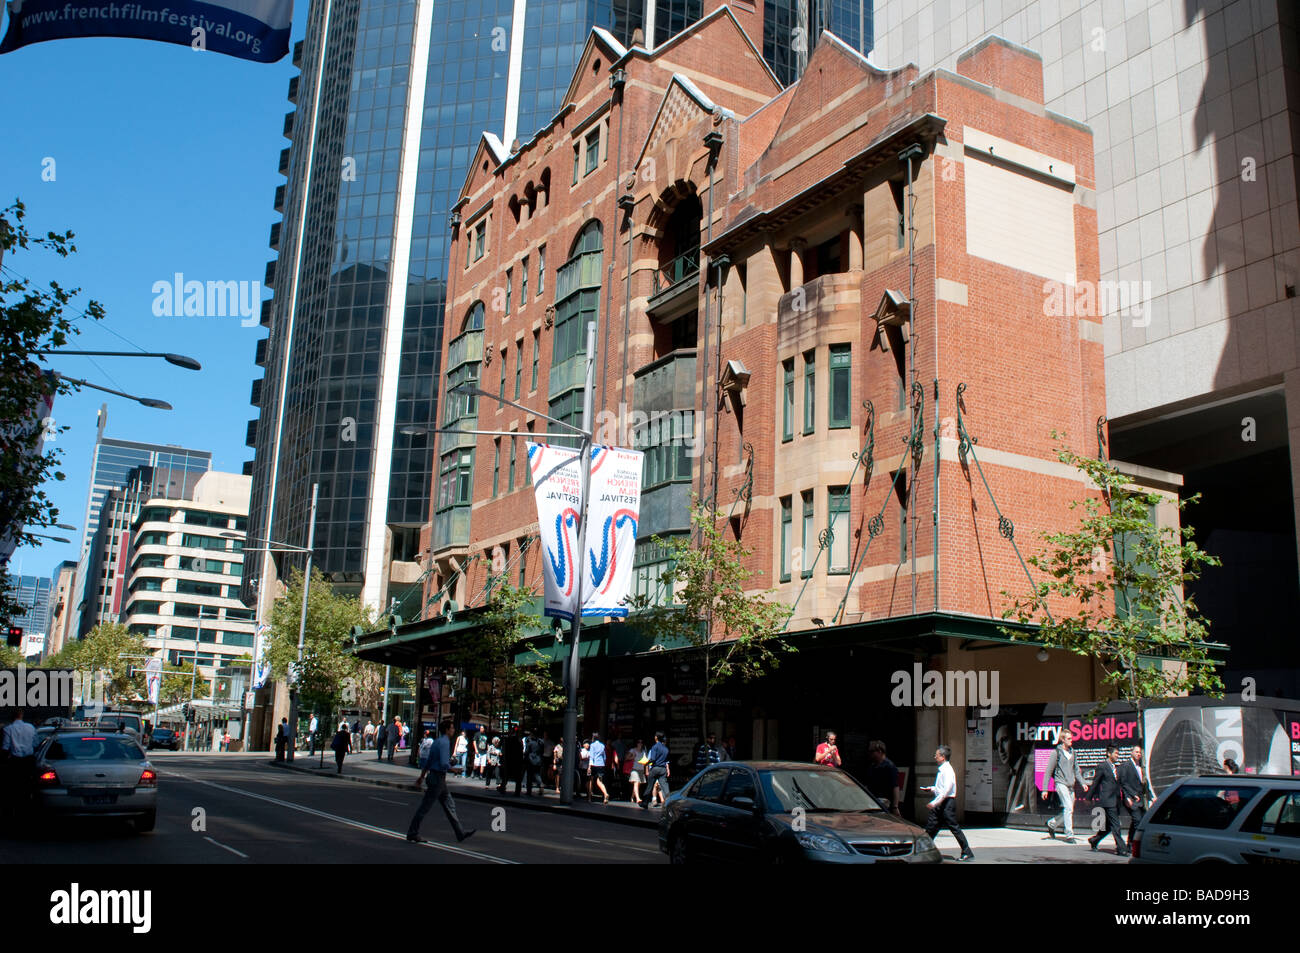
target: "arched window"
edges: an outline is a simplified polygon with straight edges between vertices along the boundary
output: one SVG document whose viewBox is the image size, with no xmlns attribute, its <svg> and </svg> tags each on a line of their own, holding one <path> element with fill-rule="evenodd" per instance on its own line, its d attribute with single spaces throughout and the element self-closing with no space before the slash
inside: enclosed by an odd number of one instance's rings
<svg viewBox="0 0 1300 953">
<path fill-rule="evenodd" d="M 482 330 L 484 326 L 484 305 L 480 300 L 472 305 L 466 316 L 461 330 L 464 332 L 478 330 Z"/>
<path fill-rule="evenodd" d="M 569 259 L 557 272 L 553 363 L 557 365 L 585 352 L 586 328 L 596 320 L 602 276 L 602 234 L 600 222 L 593 220 L 583 228 L 573 243 Z"/>
</svg>

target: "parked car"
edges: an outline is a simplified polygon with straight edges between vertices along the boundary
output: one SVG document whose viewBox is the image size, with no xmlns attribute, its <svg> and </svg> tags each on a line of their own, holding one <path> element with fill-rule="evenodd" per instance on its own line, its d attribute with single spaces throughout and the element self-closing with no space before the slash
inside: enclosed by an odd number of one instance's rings
<svg viewBox="0 0 1300 953">
<path fill-rule="evenodd" d="M 153 728 L 147 743 L 147 747 L 150 751 L 155 748 L 163 748 L 174 751 L 180 751 L 180 736 L 178 732 L 167 728 Z"/>
<path fill-rule="evenodd" d="M 727 762 L 706 768 L 667 800 L 659 826 L 659 846 L 675 864 L 707 859 L 738 863 L 787 862 L 861 863 L 942 863 L 942 856 L 929 836 L 915 825 L 891 816 L 857 779 L 837 768 L 798 762 L 763 761 L 759 762 Z"/>
<path fill-rule="evenodd" d="M 1133 838 L 1131 864 L 1183 864 L 1208 863 L 1255 864 L 1300 864 L 1300 778 L 1278 775 L 1237 775 L 1210 775 L 1180 779 L 1162 793 L 1140 823 Z"/>
<path fill-rule="evenodd" d="M 157 774 L 139 744 L 126 732 L 107 732 L 85 727 L 57 729 L 47 737 L 36 752 L 34 801 L 37 809 L 49 815 L 105 817 L 130 819 L 138 833 L 154 829 L 157 803 Z"/>
</svg>

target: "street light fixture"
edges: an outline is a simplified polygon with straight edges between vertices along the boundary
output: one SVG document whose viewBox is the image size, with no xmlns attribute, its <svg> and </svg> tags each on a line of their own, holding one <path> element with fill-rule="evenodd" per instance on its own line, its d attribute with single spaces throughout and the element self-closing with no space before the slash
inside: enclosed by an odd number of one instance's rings
<svg viewBox="0 0 1300 953">
<path fill-rule="evenodd" d="M 591 435 L 588 431 L 562 420 L 550 416 L 534 409 L 488 392 L 472 384 L 464 383 L 449 389 L 448 393 L 453 393 L 484 398 L 521 410 L 574 432 L 561 434 L 549 434 L 548 437 L 573 438 L 589 439 Z M 532 435 L 526 432 L 491 430 L 471 430 L 454 427 L 434 427 L 412 424 L 399 428 L 399 432 L 408 436 L 424 436 L 434 433 L 443 433 L 457 435 L 477 435 L 519 437 Z"/>
<path fill-rule="evenodd" d="M 287 760 L 293 761 L 297 740 L 298 718 L 298 683 L 303 655 L 314 542 L 319 484 L 313 483 L 307 546 L 301 547 L 268 539 L 256 538 L 252 541 L 269 544 L 265 546 L 244 547 L 244 551 L 287 552 L 306 553 L 306 561 L 297 647 L 297 657 L 293 679 L 290 683 L 290 701 L 289 724 L 294 734 L 292 743 L 286 749 Z M 240 534 L 226 532 L 219 535 L 228 538 L 241 539 Z"/>
<path fill-rule="evenodd" d="M 118 352 L 51 349 L 32 350 L 31 354 L 51 355 L 134 357 L 159 357 L 176 366 L 195 371 L 201 370 L 201 364 L 195 359 L 189 356 L 166 352 Z"/>
<path fill-rule="evenodd" d="M 55 370 L 54 376 L 60 379 L 69 381 L 75 384 L 102 391 L 133 400 L 147 407 L 165 410 L 172 410 L 173 406 L 163 400 L 145 397 L 141 397 L 110 388 L 88 382 L 84 380 L 71 377 Z"/>
</svg>

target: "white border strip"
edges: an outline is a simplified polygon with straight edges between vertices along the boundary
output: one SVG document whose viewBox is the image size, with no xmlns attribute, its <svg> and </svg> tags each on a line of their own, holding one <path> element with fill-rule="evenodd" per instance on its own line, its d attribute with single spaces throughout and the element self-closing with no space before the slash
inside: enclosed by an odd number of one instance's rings
<svg viewBox="0 0 1300 953">
<path fill-rule="evenodd" d="M 388 607 L 381 604 L 386 579 L 387 519 L 392 462 L 393 438 L 406 304 L 410 248 L 416 192 L 434 0 L 417 0 L 416 14 L 396 207 L 385 321 L 383 362 L 380 374 L 380 389 L 366 534 L 362 604 L 380 611 Z"/>
</svg>

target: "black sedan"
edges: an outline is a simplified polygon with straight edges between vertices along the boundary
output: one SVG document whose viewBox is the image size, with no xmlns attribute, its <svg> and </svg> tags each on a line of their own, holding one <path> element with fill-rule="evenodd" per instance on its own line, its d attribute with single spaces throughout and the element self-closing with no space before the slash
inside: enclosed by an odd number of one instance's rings
<svg viewBox="0 0 1300 953">
<path fill-rule="evenodd" d="M 659 845 L 674 864 L 706 859 L 737 863 L 792 862 L 853 863 L 942 863 L 942 855 L 921 828 L 891 816 L 859 782 L 838 768 L 796 762 L 765 761 L 761 762 L 728 762 L 706 768 L 668 801 L 659 824 Z"/>
<path fill-rule="evenodd" d="M 162 748 L 174 751 L 180 751 L 180 736 L 175 730 L 164 728 L 154 728 L 149 736 L 147 747 L 151 750 L 157 748 Z"/>
</svg>

